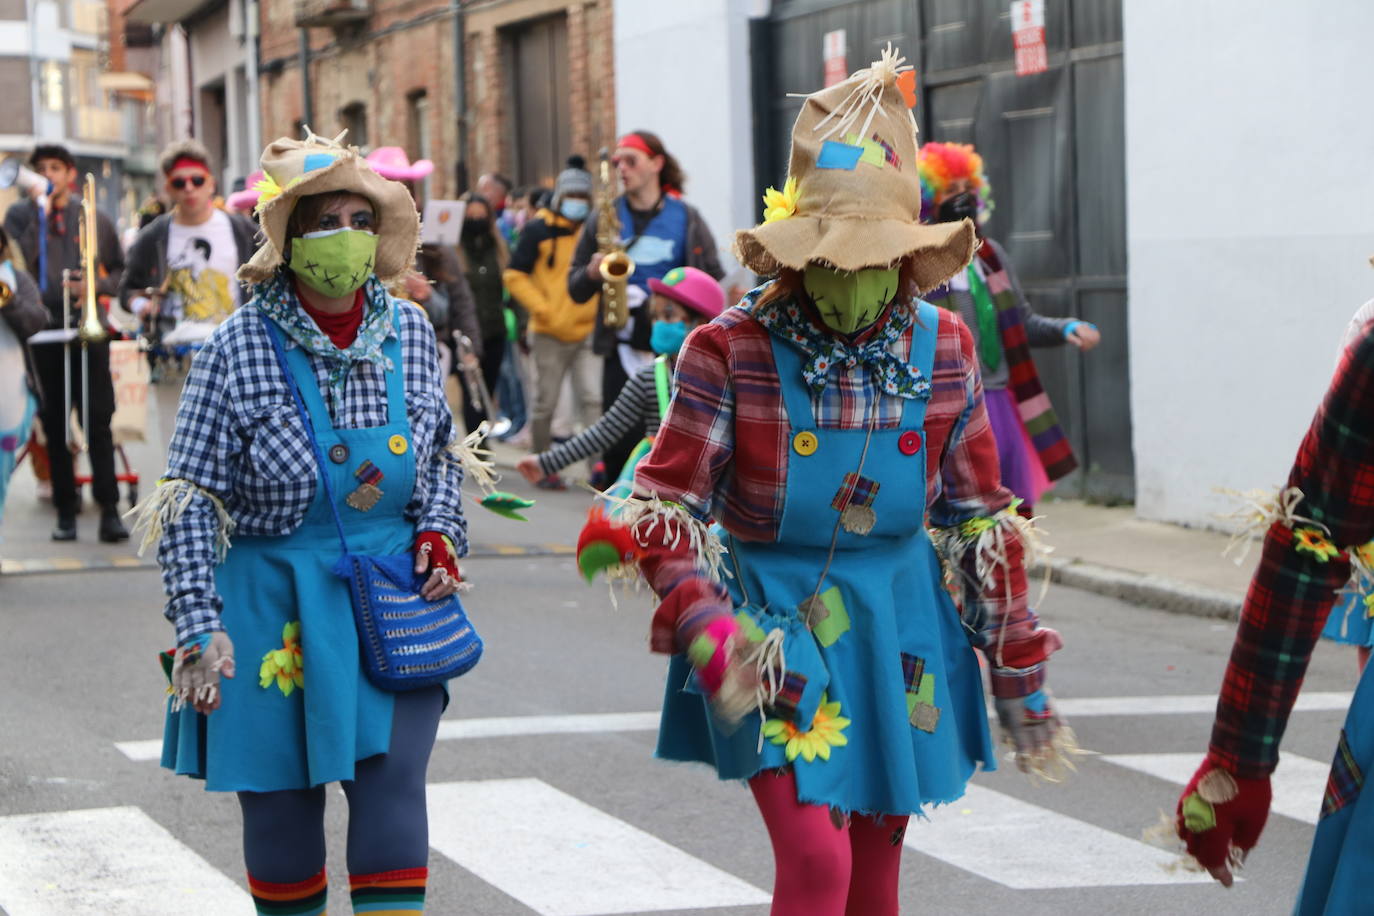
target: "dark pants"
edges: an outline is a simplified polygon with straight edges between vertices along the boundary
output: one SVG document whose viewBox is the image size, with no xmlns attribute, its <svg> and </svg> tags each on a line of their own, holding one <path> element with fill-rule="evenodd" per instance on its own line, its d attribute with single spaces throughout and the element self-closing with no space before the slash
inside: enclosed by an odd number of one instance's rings
<svg viewBox="0 0 1374 916">
<path fill-rule="evenodd" d="M 504 336 L 483 340 L 484 353 L 480 360 L 481 366 L 481 374 L 489 395 L 494 398 L 504 356 L 506 343 Z M 459 367 L 457 371 L 464 395 L 464 422 L 468 431 L 473 431 L 484 418 L 495 422 L 496 417 L 487 417 L 477 392 L 470 389 L 466 373 Z"/>
<path fill-rule="evenodd" d="M 59 344 L 40 344 L 31 347 L 34 362 L 43 391 L 43 403 L 40 414 L 47 440 L 51 469 L 54 506 L 60 515 L 75 514 L 79 508 L 75 477 L 74 457 L 68 446 L 68 418 L 64 395 L 64 346 Z M 90 384 L 89 401 L 90 418 L 81 417 L 87 441 L 94 500 L 104 509 L 115 509 L 119 500 L 111 425 L 115 402 L 110 370 L 108 342 L 87 345 Z M 71 406 L 82 411 L 82 344 L 69 344 L 70 355 Z"/>
<path fill-rule="evenodd" d="M 610 448 L 603 453 L 607 483 L 615 481 L 623 468 L 635 446 L 644 438 L 646 431 L 643 423 L 639 422 Z M 618 353 L 613 351 L 603 360 L 602 399 L 603 409 L 608 409 L 614 402 L 628 380 Z"/>
</svg>

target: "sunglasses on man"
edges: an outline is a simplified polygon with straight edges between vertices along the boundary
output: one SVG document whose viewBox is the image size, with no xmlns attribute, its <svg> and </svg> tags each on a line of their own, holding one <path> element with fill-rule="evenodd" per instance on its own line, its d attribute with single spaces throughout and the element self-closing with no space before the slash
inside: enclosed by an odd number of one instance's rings
<svg viewBox="0 0 1374 916">
<path fill-rule="evenodd" d="M 188 182 L 195 187 L 199 188 L 203 186 L 207 180 L 207 176 L 203 175 L 195 175 L 188 178 L 178 177 L 170 180 L 171 187 L 175 190 L 180 191 L 185 189 Z"/>
</svg>

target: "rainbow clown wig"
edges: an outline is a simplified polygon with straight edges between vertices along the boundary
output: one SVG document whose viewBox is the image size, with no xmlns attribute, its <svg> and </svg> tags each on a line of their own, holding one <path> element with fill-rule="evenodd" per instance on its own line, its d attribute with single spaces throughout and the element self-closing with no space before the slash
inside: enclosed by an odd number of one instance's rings
<svg viewBox="0 0 1374 916">
<path fill-rule="evenodd" d="M 994 208 L 990 185 L 985 176 L 982 158 L 970 144 L 927 142 L 920 147 L 918 155 L 918 171 L 921 187 L 921 221 L 928 222 L 934 220 L 938 206 L 945 198 L 945 189 L 955 180 L 968 179 L 978 200 L 978 220 L 980 224 L 986 221 Z"/>
</svg>

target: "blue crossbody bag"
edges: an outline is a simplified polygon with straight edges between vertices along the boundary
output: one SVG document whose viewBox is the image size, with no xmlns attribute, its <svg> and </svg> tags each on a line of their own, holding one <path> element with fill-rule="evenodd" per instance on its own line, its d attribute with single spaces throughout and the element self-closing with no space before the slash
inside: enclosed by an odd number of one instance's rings
<svg viewBox="0 0 1374 916">
<path fill-rule="evenodd" d="M 285 356 L 278 329 L 265 314 L 261 316 L 280 367 L 285 376 L 304 429 L 310 441 L 342 547 L 342 555 L 332 570 L 349 585 L 363 669 L 369 681 L 382 690 L 401 692 L 438 684 L 465 673 L 477 663 L 483 653 L 483 642 L 469 621 L 457 594 L 431 602 L 419 595 L 425 577 L 416 574 L 411 553 L 382 556 L 361 555 L 350 552 L 323 454 L 307 410 Z"/>
</svg>

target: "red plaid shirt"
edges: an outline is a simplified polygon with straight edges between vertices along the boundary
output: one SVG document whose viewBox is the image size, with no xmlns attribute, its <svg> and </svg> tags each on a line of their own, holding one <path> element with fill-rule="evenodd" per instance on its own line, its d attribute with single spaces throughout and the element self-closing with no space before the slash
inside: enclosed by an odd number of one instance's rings
<svg viewBox="0 0 1374 916">
<path fill-rule="evenodd" d="M 790 441 L 788 420 L 768 331 L 753 318 L 747 302 L 692 332 L 676 360 L 675 396 L 651 452 L 636 471 L 636 490 L 681 504 L 701 519 L 714 516 L 734 537 L 748 541 L 776 541 L 781 524 Z M 930 524 L 942 528 L 1007 509 L 1014 496 L 1001 485 L 996 445 L 984 406 L 977 357 L 971 333 L 955 313 L 940 310 L 930 396 L 925 419 L 927 508 Z M 1008 564 L 981 593 L 966 596 L 965 620 L 978 620 L 983 641 L 995 640 L 998 626 L 1007 626 L 1002 648 L 1007 666 L 1028 667 L 1045 659 L 1035 614 L 1028 607 L 1021 541 L 1008 531 Z M 864 429 L 875 411 L 879 430 L 898 427 L 902 399 L 882 393 L 864 364 L 848 368 L 838 363 L 829 367 L 825 389 L 811 397 L 819 429 Z M 890 348 L 894 355 L 908 360 L 915 326 L 898 337 Z M 656 582 L 652 563 L 645 566 L 651 584 L 660 595 L 678 579 Z M 974 580 L 971 551 L 968 562 L 970 579 Z"/>
<path fill-rule="evenodd" d="M 1277 765 L 1279 746 L 1315 644 L 1339 591 L 1351 572 L 1345 555 L 1323 561 L 1309 552 L 1295 550 L 1293 530 L 1278 521 L 1268 531 L 1260 565 L 1249 588 L 1221 692 L 1209 753 L 1216 764 L 1242 778 L 1267 777 Z M 1362 337 L 1345 350 L 1335 378 L 1304 439 L 1286 486 L 1299 488 L 1306 497 L 1295 512 L 1327 526 L 1330 541 L 1342 549 L 1364 544 L 1374 538 L 1374 326 L 1366 326 Z"/>
</svg>

